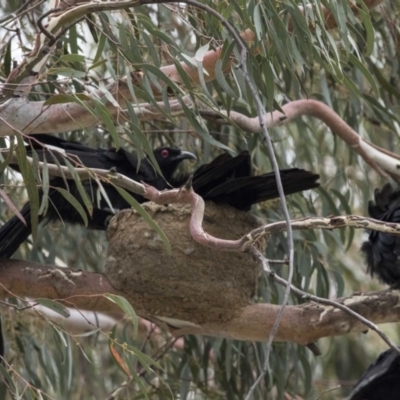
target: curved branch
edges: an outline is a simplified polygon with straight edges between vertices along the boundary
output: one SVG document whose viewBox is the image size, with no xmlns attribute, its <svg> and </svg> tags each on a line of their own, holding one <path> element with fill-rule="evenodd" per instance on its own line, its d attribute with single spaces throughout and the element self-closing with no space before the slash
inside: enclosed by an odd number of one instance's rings
<svg viewBox="0 0 400 400">
<path fill-rule="evenodd" d="M 148 184 L 144 183 L 145 192 L 144 197 L 160 205 L 174 203 L 185 203 L 190 204 L 192 209 L 191 213 L 190 228 L 191 235 L 195 241 L 204 246 L 224 251 L 246 251 L 250 249 L 252 245 L 264 236 L 280 232 L 286 231 L 287 227 L 286 221 L 281 221 L 268 224 L 253 230 L 239 239 L 235 240 L 230 240 L 217 238 L 205 232 L 202 226 L 205 204 L 203 199 L 193 191 L 191 187 L 186 186 L 180 189 L 174 189 L 161 192 Z M 392 222 L 385 222 L 366 217 L 354 215 L 346 215 L 348 216 L 319 217 L 306 217 L 301 219 L 289 221 L 293 230 L 316 229 L 327 229 L 329 230 L 347 227 L 380 231 L 394 235 L 400 235 L 400 224 Z"/>
<path fill-rule="evenodd" d="M 314 117 L 322 121 L 338 136 L 363 158 L 366 163 L 368 164 L 380 174 L 385 177 L 391 176 L 395 180 L 400 182 L 400 156 L 387 150 L 370 143 L 359 136 L 338 114 L 325 104 L 316 100 L 301 99 L 290 102 L 281 107 L 283 113 L 279 111 L 274 111 L 264 115 L 264 122 L 268 128 L 276 127 L 287 123 L 296 118 L 303 116 L 309 116 Z M 258 117 L 248 117 L 240 113 L 233 111 L 229 113 L 222 111 L 218 114 L 214 111 L 204 110 L 200 112 L 203 117 L 214 118 L 221 116 L 227 118 L 226 122 L 232 121 L 245 131 L 252 133 L 261 133 Z"/>
<path fill-rule="evenodd" d="M 190 228 L 193 239 L 204 246 L 224 251 L 247 251 L 250 247 L 264 236 L 286 231 L 287 225 L 285 221 L 274 222 L 255 229 L 237 240 L 229 240 L 217 238 L 205 232 L 202 226 L 205 204 L 203 199 L 192 190 L 190 181 L 184 188 L 161 191 L 145 183 L 139 183 L 121 174 L 106 170 L 83 168 L 74 168 L 74 170 L 81 180 L 99 178 L 107 183 L 115 184 L 129 191 L 143 196 L 159 205 L 174 203 L 190 204 L 192 209 Z M 347 227 L 352 227 L 358 229 L 374 230 L 400 236 L 400 224 L 392 222 L 386 222 L 362 216 L 352 215 L 344 216 L 318 217 L 307 217 L 290 221 L 291 226 L 293 230 L 326 229 L 330 230 Z M 67 166 L 56 165 L 48 163 L 47 168 L 50 176 L 65 177 L 70 179 L 74 178 Z M 39 169 L 43 168 L 43 162 L 37 162 Z M 33 160 L 27 156 L 27 160 L 32 166 Z M 3 156 L 7 153 L 3 152 Z"/>
</svg>

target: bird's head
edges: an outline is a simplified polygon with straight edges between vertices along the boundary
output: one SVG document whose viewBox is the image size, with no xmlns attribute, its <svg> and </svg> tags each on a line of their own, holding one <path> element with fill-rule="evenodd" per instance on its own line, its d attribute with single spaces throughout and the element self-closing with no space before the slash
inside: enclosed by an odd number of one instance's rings
<svg viewBox="0 0 400 400">
<path fill-rule="evenodd" d="M 166 180 L 169 181 L 172 177 L 177 168 L 182 161 L 187 159 L 196 160 L 197 158 L 193 153 L 175 148 L 169 147 L 161 147 L 154 150 L 153 154 Z"/>
</svg>

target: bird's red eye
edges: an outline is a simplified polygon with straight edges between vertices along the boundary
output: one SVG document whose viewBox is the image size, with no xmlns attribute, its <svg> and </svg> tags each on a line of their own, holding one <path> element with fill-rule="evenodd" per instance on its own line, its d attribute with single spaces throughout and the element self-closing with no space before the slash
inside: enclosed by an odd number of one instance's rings
<svg viewBox="0 0 400 400">
<path fill-rule="evenodd" d="M 161 152 L 161 156 L 164 158 L 168 157 L 169 155 L 169 151 L 167 149 L 163 149 Z"/>
</svg>

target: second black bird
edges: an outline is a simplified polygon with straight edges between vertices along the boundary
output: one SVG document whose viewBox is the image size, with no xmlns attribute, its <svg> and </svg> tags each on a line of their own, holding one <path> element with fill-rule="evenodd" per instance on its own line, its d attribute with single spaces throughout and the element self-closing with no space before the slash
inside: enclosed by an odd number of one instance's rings
<svg viewBox="0 0 400 400">
<path fill-rule="evenodd" d="M 368 368 L 357 383 L 349 396 L 346 400 L 396 400 L 400 399 L 400 356 L 393 349 L 389 349 L 381 354 Z"/>
<path fill-rule="evenodd" d="M 361 249 L 364 255 L 367 265 L 368 271 L 372 276 L 377 276 L 380 281 L 389 285 L 394 285 L 400 283 L 400 236 L 390 235 L 392 234 L 376 231 L 371 231 L 369 235 L 368 240 L 363 243 Z M 375 202 L 370 202 L 368 207 L 369 215 L 373 218 L 382 221 L 400 223 L 400 191 L 394 191 L 391 185 L 387 184 L 380 190 L 375 190 Z"/>
</svg>

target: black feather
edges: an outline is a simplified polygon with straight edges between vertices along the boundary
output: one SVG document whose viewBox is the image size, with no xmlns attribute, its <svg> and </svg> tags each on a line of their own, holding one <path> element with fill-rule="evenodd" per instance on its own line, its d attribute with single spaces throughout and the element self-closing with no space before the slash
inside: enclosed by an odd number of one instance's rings
<svg viewBox="0 0 400 400">
<path fill-rule="evenodd" d="M 391 349 L 389 349 L 381 354 L 373 364 L 371 364 L 355 386 L 348 398 L 348 400 L 396 400 L 400 399 L 400 355 Z"/>
<path fill-rule="evenodd" d="M 279 197 L 275 175 L 273 172 L 257 176 L 251 176 L 251 162 L 249 152 L 243 152 L 234 158 L 228 154 L 222 154 L 208 164 L 202 166 L 195 171 L 193 175 L 193 188 L 195 192 L 206 200 L 211 200 L 218 204 L 228 204 L 240 210 L 248 211 L 252 205 L 261 202 Z M 280 171 L 284 193 L 287 195 L 318 187 L 318 183 L 319 175 L 300 169 L 294 168 Z M 173 186 L 182 186 L 187 180 L 188 176 L 181 176 L 172 181 Z"/>
<path fill-rule="evenodd" d="M 375 231 L 370 231 L 368 239 L 362 245 L 361 250 L 364 255 L 367 266 L 367 270 L 372 277 L 377 276 L 380 281 L 390 285 L 394 285 L 400 282 L 400 237 L 386 233 Z M 400 223 L 400 191 L 394 191 L 391 185 L 387 184 L 380 190 L 375 190 L 375 202 L 370 202 L 368 207 L 369 215 L 373 218 L 381 221 Z"/>
</svg>

